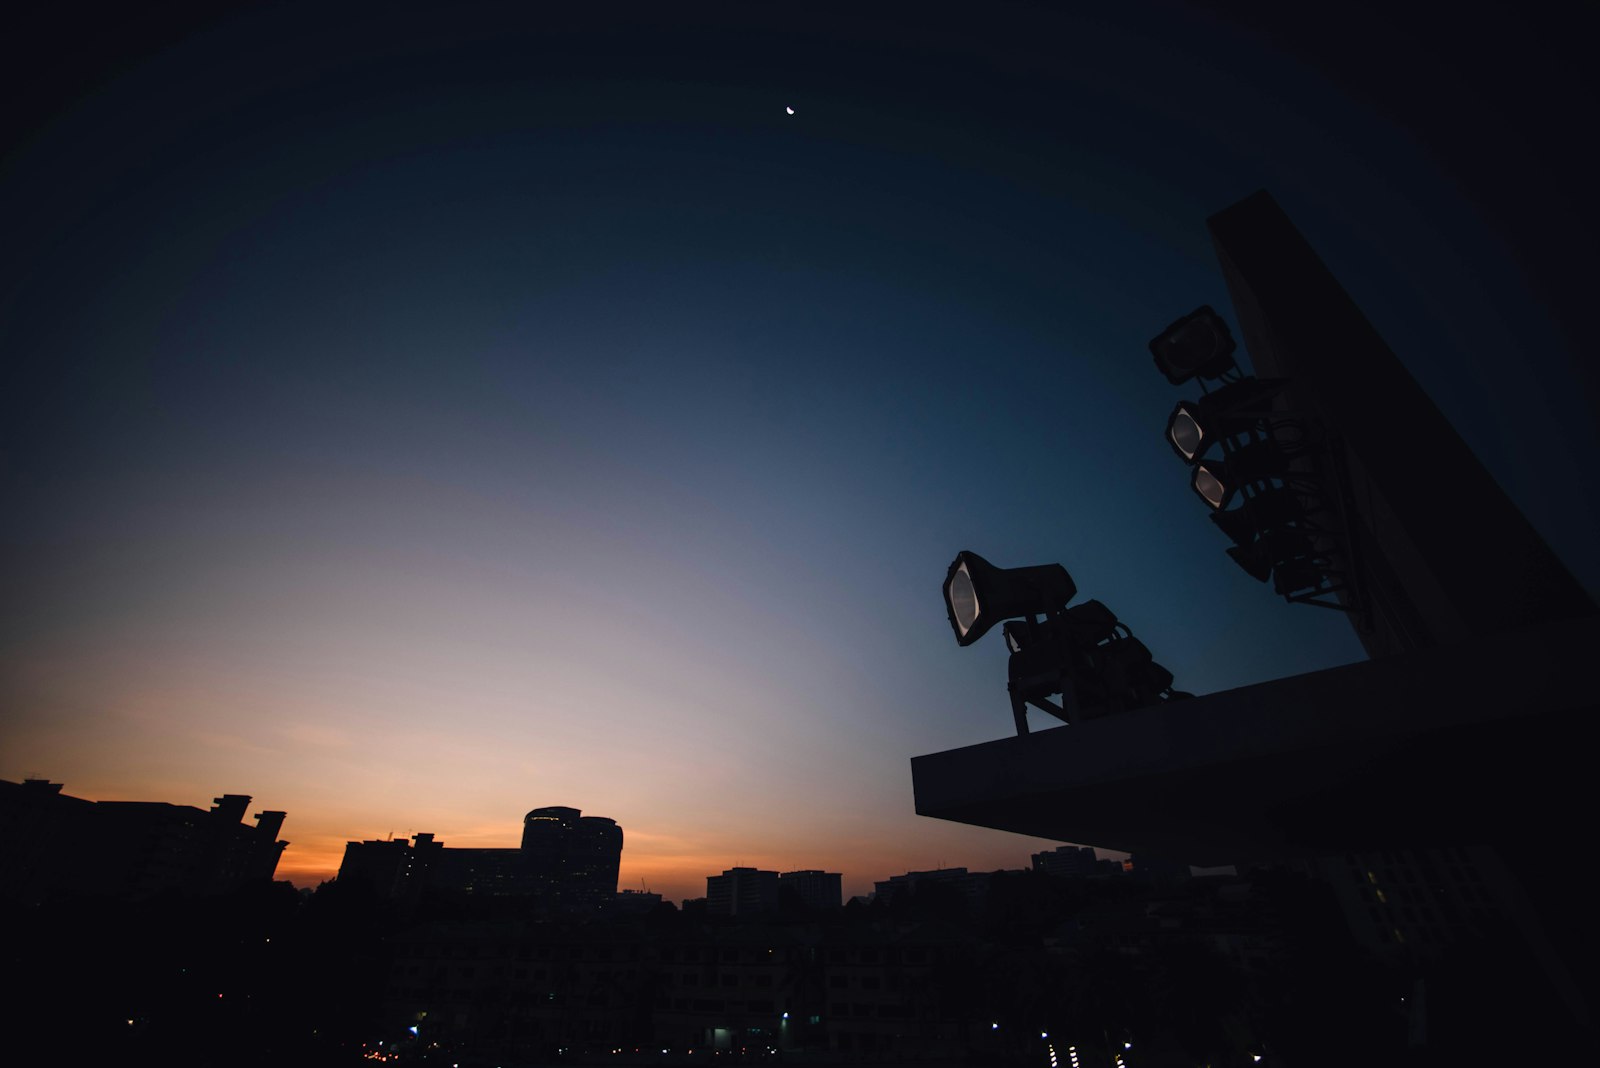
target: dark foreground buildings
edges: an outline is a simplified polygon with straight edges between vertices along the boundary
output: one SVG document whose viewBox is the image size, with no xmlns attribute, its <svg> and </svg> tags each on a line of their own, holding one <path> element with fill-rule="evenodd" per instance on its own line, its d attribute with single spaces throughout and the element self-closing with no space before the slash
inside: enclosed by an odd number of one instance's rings
<svg viewBox="0 0 1600 1068">
<path fill-rule="evenodd" d="M 210 810 L 162 802 L 92 801 L 63 794 L 61 784 L 31 778 L 21 783 L 0 780 L 0 894 L 12 901 L 31 904 L 58 895 L 143 899 L 170 892 L 188 895 L 222 894 L 254 882 L 270 881 L 287 842 L 277 838 L 287 814 L 278 810 L 256 813 L 254 826 L 243 822 L 251 797 L 229 793 L 215 799 Z"/>
<path fill-rule="evenodd" d="M 768 916 L 778 913 L 785 903 L 794 908 L 816 910 L 838 909 L 842 904 L 842 874 L 812 869 L 782 873 L 745 867 L 736 867 L 707 878 L 706 911 L 713 915 L 745 917 Z"/>
<path fill-rule="evenodd" d="M 524 818 L 520 848 L 447 848 L 430 833 L 418 834 L 411 839 L 348 842 L 338 878 L 343 883 L 362 882 L 386 899 L 415 904 L 426 892 L 487 897 L 527 897 L 545 911 L 594 913 L 609 908 L 615 900 L 624 833 L 613 819 L 582 815 L 579 809 L 558 806 L 533 809 Z"/>
<path fill-rule="evenodd" d="M 546 923 L 465 915 L 411 924 L 385 938 L 388 979 L 374 1036 L 403 1061 L 435 1050 L 445 1064 L 471 1055 L 490 1063 L 634 1063 L 673 1064 L 778 1059 L 836 1064 L 1111 1065 L 1139 1066 L 1375 1063 L 1364 1054 L 1378 1043 L 1404 1043 L 1406 987 L 1363 958 L 1350 940 L 1325 937 L 1339 928 L 1336 905 L 1300 874 L 1276 870 L 1169 882 L 1115 865 L 1083 875 L 1056 876 L 1040 871 L 909 873 L 871 903 L 818 911 L 789 904 L 748 914 L 665 908 L 627 921 Z M 1321 1025 L 1337 1017 L 1337 1034 Z"/>
</svg>

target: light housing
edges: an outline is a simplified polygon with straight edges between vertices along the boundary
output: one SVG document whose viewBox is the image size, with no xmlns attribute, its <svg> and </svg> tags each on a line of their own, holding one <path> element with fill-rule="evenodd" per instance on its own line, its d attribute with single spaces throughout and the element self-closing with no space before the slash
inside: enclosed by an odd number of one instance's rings
<svg viewBox="0 0 1600 1068">
<path fill-rule="evenodd" d="M 1328 574 L 1327 568 L 1313 559 L 1306 556 L 1275 563 L 1272 578 L 1275 592 L 1287 598 L 1292 598 L 1301 593 L 1321 589 Z"/>
<path fill-rule="evenodd" d="M 1213 510 L 1209 517 L 1213 524 L 1223 531 L 1238 548 L 1248 548 L 1256 539 L 1258 531 L 1257 525 L 1249 510 L 1244 507 L 1223 510 Z"/>
<path fill-rule="evenodd" d="M 1064 614 L 1063 624 L 1071 641 L 1080 646 L 1097 645 L 1111 638 L 1115 632 L 1119 622 L 1114 613 L 1100 601 L 1091 599 L 1069 609 Z"/>
<path fill-rule="evenodd" d="M 1277 574 L 1276 586 L 1288 580 L 1289 571 L 1314 557 L 1315 551 L 1310 535 L 1302 529 L 1289 528 L 1265 531 L 1252 545 L 1229 547 L 1226 551 L 1228 556 L 1253 577 L 1262 582 Z"/>
<path fill-rule="evenodd" d="M 1305 506 L 1294 488 L 1285 485 L 1259 489 L 1246 498 L 1239 507 L 1214 511 L 1208 517 L 1240 549 L 1249 549 L 1260 536 L 1287 528 L 1304 525 L 1307 519 Z"/>
<path fill-rule="evenodd" d="M 1278 444 L 1270 439 L 1261 439 L 1233 450 L 1221 458 L 1202 460 L 1194 464 L 1190 487 L 1214 511 L 1226 508 L 1242 486 L 1272 479 L 1284 480 L 1304 473 L 1291 470 L 1289 458 Z"/>
<path fill-rule="evenodd" d="M 1231 546 L 1225 550 L 1228 557 L 1256 581 L 1264 583 L 1272 576 L 1272 565 L 1251 547 Z"/>
<path fill-rule="evenodd" d="M 1264 420 L 1270 415 L 1270 401 L 1287 384 L 1281 379 L 1259 379 L 1252 376 L 1227 384 L 1194 400 L 1180 400 L 1167 420 L 1166 439 L 1183 462 L 1195 464 L 1217 440 L 1237 436 L 1255 428 L 1264 428 Z"/>
<path fill-rule="evenodd" d="M 967 646 L 978 640 L 994 625 L 1008 619 L 1061 611 L 1077 592 L 1075 584 L 1063 566 L 1054 564 L 1004 569 L 996 567 L 974 552 L 961 551 L 949 567 L 943 588 L 948 618 L 959 646 Z"/>
<path fill-rule="evenodd" d="M 1209 305 L 1202 305 L 1193 312 L 1176 320 L 1149 342 L 1149 348 L 1158 368 L 1174 386 L 1196 377 L 1211 379 L 1220 377 L 1236 366 L 1232 356 L 1237 346 L 1227 325 Z"/>
<path fill-rule="evenodd" d="M 1068 645 L 1080 648 L 1093 647 L 1112 638 L 1120 622 L 1113 612 L 1101 602 L 1091 599 L 1066 609 L 1058 617 L 1042 623 L 1018 619 L 1006 621 L 1002 629 L 1010 653 L 1016 654 L 1045 645 Z"/>
</svg>

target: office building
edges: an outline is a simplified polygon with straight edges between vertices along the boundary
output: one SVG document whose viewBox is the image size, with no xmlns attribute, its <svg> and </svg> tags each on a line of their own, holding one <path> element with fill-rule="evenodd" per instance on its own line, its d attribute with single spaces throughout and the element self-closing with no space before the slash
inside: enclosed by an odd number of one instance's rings
<svg viewBox="0 0 1600 1068">
<path fill-rule="evenodd" d="M 839 909 L 842 905 L 842 874 L 815 870 L 803 870 L 779 874 L 778 881 L 780 897 L 785 897 L 792 893 L 797 903 L 808 909 L 821 910 Z"/>
<path fill-rule="evenodd" d="M 1054 850 L 1032 854 L 1032 869 L 1056 877 L 1086 877 L 1102 871 L 1093 848 L 1070 845 L 1063 845 Z"/>
<path fill-rule="evenodd" d="M 707 876 L 706 908 L 708 913 L 716 915 L 745 916 L 773 913 L 777 910 L 779 902 L 779 877 L 776 871 L 764 871 L 746 867 L 738 867 L 724 871 L 720 876 Z"/>
<path fill-rule="evenodd" d="M 606 910 L 615 900 L 624 833 L 613 819 L 582 815 L 579 809 L 561 806 L 535 808 L 524 817 L 521 844 L 518 848 L 448 848 L 430 833 L 416 835 L 412 840 L 348 842 L 339 877 L 343 881 L 366 883 L 384 897 L 399 901 L 413 901 L 427 890 L 482 897 L 529 897 L 547 910 L 590 913 Z"/>
</svg>

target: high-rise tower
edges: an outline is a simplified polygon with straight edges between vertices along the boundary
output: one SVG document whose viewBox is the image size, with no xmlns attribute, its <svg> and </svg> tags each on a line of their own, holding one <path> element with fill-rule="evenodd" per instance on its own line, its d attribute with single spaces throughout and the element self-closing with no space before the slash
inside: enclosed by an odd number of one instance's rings
<svg viewBox="0 0 1600 1068">
<path fill-rule="evenodd" d="M 525 816 L 521 850 L 532 885 L 557 903 L 583 908 L 603 908 L 616 893 L 623 839 L 622 829 L 612 819 L 594 816 L 584 817 L 578 809 L 561 806 L 550 806 L 532 810 Z"/>
</svg>

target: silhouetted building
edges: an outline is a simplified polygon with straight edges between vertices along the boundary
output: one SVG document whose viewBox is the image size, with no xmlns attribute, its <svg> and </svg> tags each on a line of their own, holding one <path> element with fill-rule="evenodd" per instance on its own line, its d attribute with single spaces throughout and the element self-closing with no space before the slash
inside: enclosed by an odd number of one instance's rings
<svg viewBox="0 0 1600 1068">
<path fill-rule="evenodd" d="M 664 902 L 661 894 L 642 890 L 623 889 L 617 891 L 612 904 L 612 910 L 614 914 L 621 916 L 646 914 L 655 910 Z"/>
<path fill-rule="evenodd" d="M 344 883 L 363 882 L 381 896 L 393 900 L 410 901 L 415 899 L 430 882 L 432 866 L 444 850 L 431 833 L 417 834 L 411 842 L 405 839 L 348 842 L 338 875 L 339 880 Z"/>
<path fill-rule="evenodd" d="M 590 912 L 606 910 L 615 900 L 623 839 L 622 830 L 613 820 L 602 817 L 583 817 L 579 809 L 553 806 L 530 811 L 524 819 L 521 848 L 447 848 L 430 834 L 418 834 L 413 840 L 348 842 L 338 877 L 343 881 L 363 881 L 385 897 L 399 901 L 413 901 L 426 889 L 480 896 L 532 897 L 548 910 Z"/>
<path fill-rule="evenodd" d="M 604 817 L 584 816 L 579 818 L 570 838 L 570 848 L 565 858 L 564 885 L 573 903 L 586 908 L 604 907 L 616 895 L 623 841 L 622 829 L 612 820 Z"/>
<path fill-rule="evenodd" d="M 984 886 L 990 908 L 963 919 L 866 906 L 823 917 L 707 922 L 706 910 L 661 911 L 601 922 L 531 922 L 521 917 L 437 921 L 392 932 L 383 1037 L 389 1050 L 420 1054 L 434 1044 L 488 1063 L 550 1063 L 561 1049 L 578 1062 L 619 1048 L 690 1065 L 715 1052 L 745 1061 L 797 1054 L 837 1063 L 1046 1064 L 1052 1038 L 1060 1063 L 1113 1065 L 1124 1050 L 1144 1051 L 1129 1064 L 1193 1064 L 1184 1047 L 1202 1042 L 1216 1064 L 1253 1064 L 1265 1033 L 1314 1051 L 1330 1038 L 1296 1006 L 1304 997 L 1335 998 L 1340 1009 L 1361 1003 L 1371 973 L 1327 960 L 1321 943 L 1302 941 L 1308 923 L 1335 916 L 1330 900 L 1290 892 L 1310 884 L 1277 869 L 1249 878 L 1193 880 L 1169 889 L 1131 879 L 1082 886 L 1071 894 L 1038 873 L 947 870 L 902 875 L 888 885 L 940 888 L 929 896 L 949 900 L 950 887 Z M 729 891 L 772 884 L 775 873 L 739 867 L 711 878 Z M 1198 1012 L 1127 1014 L 1128 1004 L 1169 1004 L 1174 994 L 1201 1004 Z M 1358 1030 L 1344 1048 L 1361 1049 L 1366 1033 Z"/>
<path fill-rule="evenodd" d="M 551 1050 L 647 1049 L 671 1054 L 718 1053 L 755 1059 L 788 1052 L 898 1054 L 908 1061 L 964 1047 L 968 1038 L 986 1034 L 990 1009 L 973 998 L 951 999 L 971 971 L 970 937 L 945 927 L 894 924 L 882 929 L 863 915 L 857 922 L 700 924 L 692 920 L 657 925 L 610 923 L 439 922 L 397 933 L 385 1001 L 386 1033 L 421 1048 L 430 1043 L 541 1063 Z"/>
<path fill-rule="evenodd" d="M 229 793 L 215 799 L 211 810 L 159 802 L 90 801 L 62 794 L 62 785 L 31 778 L 20 784 L 0 780 L 0 847 L 7 859 L 0 873 L 0 888 L 11 898 L 35 903 L 50 894 L 64 893 L 142 898 L 169 891 L 191 894 L 223 893 L 255 880 L 271 881 L 286 842 L 276 839 L 286 816 L 281 810 L 257 813 L 255 826 L 242 823 L 251 797 Z"/>
<path fill-rule="evenodd" d="M 792 892 L 799 903 L 807 908 L 822 910 L 836 909 L 842 907 L 842 874 L 816 870 L 802 870 L 780 874 L 778 880 L 780 896 Z"/>
<path fill-rule="evenodd" d="M 1031 854 L 1033 870 L 1060 877 L 1085 877 L 1096 874 L 1100 870 L 1094 848 L 1069 845 L 1063 845 L 1054 850 Z"/>
<path fill-rule="evenodd" d="M 1395 963 L 1440 956 L 1449 948 L 1491 927 L 1515 922 L 1519 911 L 1514 905 L 1517 895 L 1515 880 L 1494 851 L 1482 846 L 1429 848 L 1402 848 L 1319 858 L 1307 864 L 1308 869 L 1333 888 L 1353 934 L 1371 953 Z"/>
<path fill-rule="evenodd" d="M 969 903 L 981 905 L 989 891 L 994 873 L 987 872 L 973 873 L 962 867 L 925 871 L 913 871 L 875 882 L 874 900 L 890 903 L 903 893 L 916 891 L 924 886 L 939 886 L 947 888 Z"/>
<path fill-rule="evenodd" d="M 775 912 L 779 902 L 779 877 L 777 872 L 744 867 L 738 867 L 724 871 L 721 875 L 707 877 L 707 912 L 717 915 L 746 916 Z"/>
<path fill-rule="evenodd" d="M 623 833 L 615 821 L 601 817 L 584 817 L 578 809 L 561 806 L 550 806 L 530 811 L 524 818 L 521 850 L 526 870 L 539 892 L 549 894 L 574 907 L 592 909 L 604 907 L 616 893 Z"/>
</svg>

